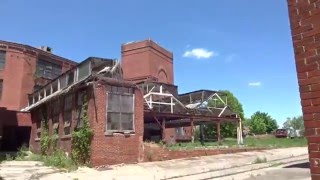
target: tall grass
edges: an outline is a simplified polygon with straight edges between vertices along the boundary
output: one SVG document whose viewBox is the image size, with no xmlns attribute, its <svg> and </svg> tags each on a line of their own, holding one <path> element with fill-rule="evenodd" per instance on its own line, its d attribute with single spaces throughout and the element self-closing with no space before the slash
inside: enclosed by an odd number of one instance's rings
<svg viewBox="0 0 320 180">
<path fill-rule="evenodd" d="M 260 138 L 252 137 L 248 137 L 244 139 L 244 146 L 248 147 L 267 148 L 277 148 L 296 147 L 300 147 L 307 146 L 307 140 L 304 138 L 297 138 L 293 139 L 283 138 L 276 138 L 273 136 L 268 136 L 264 137 L 258 137 Z M 172 150 L 190 150 L 198 148 L 204 148 L 233 147 L 237 147 L 237 140 L 234 138 L 226 138 L 221 142 L 220 146 L 218 142 L 206 142 L 205 141 L 204 146 L 199 141 L 195 141 L 194 143 L 189 142 L 185 143 L 177 143 L 174 145 L 169 146 L 168 148 Z"/>
</svg>

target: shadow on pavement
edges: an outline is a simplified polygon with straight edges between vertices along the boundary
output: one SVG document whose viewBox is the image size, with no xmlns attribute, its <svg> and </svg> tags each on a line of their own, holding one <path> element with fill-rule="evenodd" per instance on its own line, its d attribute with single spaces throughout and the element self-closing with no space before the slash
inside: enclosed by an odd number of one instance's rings
<svg viewBox="0 0 320 180">
<path fill-rule="evenodd" d="M 287 166 L 283 167 L 286 168 L 310 168 L 310 163 L 308 162 L 304 162 L 306 163 L 300 163 Z"/>
</svg>

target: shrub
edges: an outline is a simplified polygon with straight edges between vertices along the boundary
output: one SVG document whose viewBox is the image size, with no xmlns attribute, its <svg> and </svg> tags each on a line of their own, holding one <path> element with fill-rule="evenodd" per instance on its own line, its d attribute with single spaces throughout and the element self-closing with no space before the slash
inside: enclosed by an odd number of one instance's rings
<svg viewBox="0 0 320 180">
<path fill-rule="evenodd" d="M 73 161 L 77 164 L 88 164 L 90 159 L 90 150 L 91 140 L 93 136 L 93 131 L 90 126 L 88 118 L 88 113 L 87 111 L 88 107 L 88 103 L 86 99 L 86 97 L 85 96 L 83 102 L 82 109 L 81 109 L 83 113 L 81 117 L 80 117 L 83 122 L 83 126 L 79 128 L 75 129 L 75 130 L 72 134 L 72 149 L 71 156 Z"/>
<path fill-rule="evenodd" d="M 258 157 L 254 160 L 253 164 L 266 163 L 267 162 L 267 158 L 265 157 L 262 158 Z"/>
<path fill-rule="evenodd" d="M 42 158 L 40 158 L 44 163 L 44 165 L 49 166 L 51 166 L 59 168 L 63 168 L 69 170 L 73 170 L 77 169 L 76 165 L 74 163 L 71 158 L 70 158 L 66 155 L 64 151 L 60 150 L 58 150 L 54 152 L 50 155 L 48 156 L 42 156 Z"/>
</svg>

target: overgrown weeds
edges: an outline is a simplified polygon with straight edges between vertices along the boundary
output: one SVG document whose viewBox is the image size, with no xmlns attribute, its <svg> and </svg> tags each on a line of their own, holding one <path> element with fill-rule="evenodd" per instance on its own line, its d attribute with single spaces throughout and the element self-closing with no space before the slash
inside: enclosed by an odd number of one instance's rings
<svg viewBox="0 0 320 180">
<path fill-rule="evenodd" d="M 253 165 L 254 164 L 266 163 L 267 162 L 267 158 L 265 157 L 262 158 L 258 157 L 253 161 Z"/>
</svg>

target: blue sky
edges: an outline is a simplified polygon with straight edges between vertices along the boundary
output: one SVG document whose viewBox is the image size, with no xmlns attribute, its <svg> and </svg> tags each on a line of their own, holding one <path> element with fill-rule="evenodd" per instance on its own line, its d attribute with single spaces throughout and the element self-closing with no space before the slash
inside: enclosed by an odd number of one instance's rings
<svg viewBox="0 0 320 180">
<path fill-rule="evenodd" d="M 207 0 L 196 1 L 174 0 L 163 0 L 159 1 L 141 0 L 130 1 L 119 0 L 115 1 L 107 0 L 86 1 L 72 0 L 39 1 L 33 0 L 1 0 L 0 11 L 2 15 L 0 33 L 0 39 L 28 44 L 33 46 L 48 45 L 53 48 L 55 54 L 78 61 L 82 61 L 89 56 L 97 56 L 109 58 L 120 58 L 120 47 L 122 43 L 150 38 L 174 53 L 175 84 L 179 85 L 179 92 L 181 93 L 198 89 L 212 89 L 216 90 L 225 89 L 232 91 L 243 105 L 246 117 L 250 117 L 257 110 L 268 112 L 281 126 L 286 117 L 300 115 L 301 111 L 288 16 L 286 0 L 270 0 L 264 1 L 242 0 L 219 1 Z"/>
</svg>

